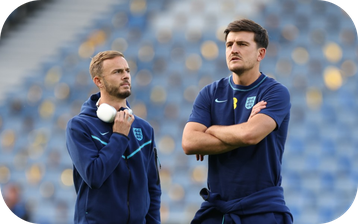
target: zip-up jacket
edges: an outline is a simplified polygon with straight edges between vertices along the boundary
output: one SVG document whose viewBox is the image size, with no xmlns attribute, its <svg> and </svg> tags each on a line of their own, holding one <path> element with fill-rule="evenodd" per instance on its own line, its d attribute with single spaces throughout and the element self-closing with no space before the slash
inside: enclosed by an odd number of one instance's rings
<svg viewBox="0 0 358 224">
<path fill-rule="evenodd" d="M 100 97 L 100 93 L 92 95 L 82 106 L 80 114 L 69 120 L 66 131 L 66 145 L 73 164 L 73 174 L 74 184 L 77 196 L 75 208 L 74 222 L 80 224 L 120 224 L 124 223 L 137 224 L 145 224 L 160 223 L 160 203 L 161 191 L 157 161 L 157 154 L 153 129 L 148 122 L 136 116 L 128 136 L 113 132 L 113 123 L 106 123 L 100 120 L 96 114 L 97 107 L 96 103 Z"/>
<path fill-rule="evenodd" d="M 264 221 L 262 218 L 264 213 L 281 213 L 281 219 L 279 223 L 291 224 L 293 222 L 293 218 L 288 208 L 285 204 L 282 187 L 278 186 L 274 186 L 254 193 L 245 197 L 237 199 L 233 199 L 228 201 L 223 200 L 218 193 L 214 193 L 205 188 L 201 190 L 200 194 L 205 201 L 202 205 L 200 209 L 196 214 L 191 224 L 200 224 L 205 222 L 207 224 L 213 224 L 217 223 L 214 218 L 213 214 L 219 214 L 222 224 L 242 224 L 242 218 L 250 216 L 250 220 L 249 223 L 276 223 L 274 216 L 268 217 L 274 220 L 268 220 L 266 216 Z"/>
</svg>

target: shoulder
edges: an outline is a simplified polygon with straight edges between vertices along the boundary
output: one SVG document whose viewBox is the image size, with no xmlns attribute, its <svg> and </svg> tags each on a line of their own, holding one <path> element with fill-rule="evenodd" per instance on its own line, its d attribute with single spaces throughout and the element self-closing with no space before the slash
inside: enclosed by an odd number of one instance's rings
<svg viewBox="0 0 358 224">
<path fill-rule="evenodd" d="M 67 126 L 66 128 L 67 130 L 72 129 L 81 129 L 85 127 L 86 125 L 86 119 L 85 117 L 80 115 L 77 115 L 73 117 L 67 122 Z"/>
<path fill-rule="evenodd" d="M 68 120 L 67 124 L 67 128 L 71 127 L 80 123 L 81 123 L 80 119 L 81 120 L 77 114 L 76 116 L 75 116 Z"/>
<path fill-rule="evenodd" d="M 229 80 L 231 76 L 228 76 L 215 81 L 205 86 L 202 90 L 202 92 L 212 93 L 216 92 L 219 89 L 223 88 L 227 88 L 229 85 Z"/>
<path fill-rule="evenodd" d="M 232 75 L 225 77 L 218 80 L 212 83 L 213 86 L 217 88 L 226 87 L 230 86 L 229 85 L 229 83 L 231 76 Z"/>
<path fill-rule="evenodd" d="M 264 83 L 265 87 L 266 86 L 267 91 L 272 92 L 281 92 L 282 94 L 289 95 L 289 91 L 287 87 L 273 78 L 269 77 L 267 77 L 265 82 Z"/>
<path fill-rule="evenodd" d="M 135 115 L 135 121 L 133 121 L 137 124 L 136 125 L 140 126 L 145 129 L 148 130 L 152 130 L 153 128 L 150 123 L 142 118 Z"/>
</svg>

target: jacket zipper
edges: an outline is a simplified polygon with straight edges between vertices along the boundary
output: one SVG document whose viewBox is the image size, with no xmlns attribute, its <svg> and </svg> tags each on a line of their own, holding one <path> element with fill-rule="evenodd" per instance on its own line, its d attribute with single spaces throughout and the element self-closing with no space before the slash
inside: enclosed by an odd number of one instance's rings
<svg viewBox="0 0 358 224">
<path fill-rule="evenodd" d="M 130 189 L 131 175 L 131 171 L 129 167 L 127 155 L 126 158 L 126 163 L 128 170 L 129 174 L 129 178 L 127 192 L 127 201 L 128 213 L 128 217 L 127 224 L 129 224 L 130 218 L 130 209 L 129 198 L 130 194 L 128 193 L 130 193 Z"/>
</svg>

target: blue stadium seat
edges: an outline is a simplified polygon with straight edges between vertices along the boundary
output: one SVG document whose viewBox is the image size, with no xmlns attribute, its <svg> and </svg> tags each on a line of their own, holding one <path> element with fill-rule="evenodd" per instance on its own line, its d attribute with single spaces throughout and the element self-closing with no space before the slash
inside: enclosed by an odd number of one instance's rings
<svg viewBox="0 0 358 224">
<path fill-rule="evenodd" d="M 7 98 L 5 105 L 0 107 L 1 121 L 0 125 L 1 135 L 8 130 L 15 130 L 16 141 L 11 149 L 1 149 L 0 165 L 6 165 L 11 171 L 11 181 L 20 180 L 26 186 L 25 166 L 17 165 L 22 161 L 29 167 L 37 163 L 46 164 L 43 178 L 40 182 L 29 186 L 24 193 L 26 199 L 34 201 L 34 221 L 42 224 L 51 223 L 57 212 L 57 205 L 67 205 L 70 221 L 73 214 L 75 196 L 73 186 L 67 187 L 62 184 L 60 178 L 63 170 L 70 169 L 72 165 L 64 143 L 64 123 L 72 116 L 79 112 L 80 107 L 90 94 L 97 91 L 90 77 L 88 69 L 90 58 L 81 58 L 78 53 L 79 48 L 95 31 L 102 30 L 107 34 L 105 42 L 95 47 L 94 53 L 114 47 L 125 47 L 124 53 L 127 59 L 134 64 L 132 75 L 133 94 L 130 99 L 130 103 L 144 102 L 147 112 L 147 119 L 155 128 L 157 142 L 165 135 L 171 136 L 175 143 L 174 152 L 159 151 L 163 168 L 170 170 L 171 183 L 163 186 L 162 202 L 169 210 L 167 223 L 174 223 L 188 213 L 188 221 L 202 202 L 198 191 L 207 184 L 192 179 L 192 171 L 200 165 L 207 166 L 207 156 L 204 162 L 195 161 L 195 156 L 186 156 L 181 147 L 182 130 L 191 112 L 192 102 L 200 88 L 208 82 L 230 75 L 226 65 L 224 44 L 215 35 L 217 27 L 207 30 L 198 29 L 198 37 L 186 30 L 188 24 L 183 24 L 184 30 L 170 30 L 171 37 L 165 43 L 165 37 L 153 28 L 152 17 L 165 12 L 168 20 L 179 19 L 167 12 L 175 11 L 169 1 L 146 1 L 146 8 L 142 14 L 134 14 L 130 8 L 131 1 L 122 1 L 115 5 L 104 15 L 78 34 L 76 40 L 66 44 L 59 49 L 57 55 L 42 63 L 38 71 L 41 75 L 25 80 L 24 87 Z M 352 21 L 343 15 L 337 6 L 326 2 L 310 1 L 277 0 L 264 5 L 254 19 L 265 26 L 269 32 L 271 48 L 262 64 L 262 71 L 273 76 L 290 90 L 292 104 L 291 119 L 284 157 L 282 174 L 286 197 L 297 224 L 327 222 L 337 217 L 337 212 L 344 212 L 352 203 L 347 199 L 354 197 L 358 179 L 357 164 L 356 117 L 358 106 L 355 97 L 357 93 L 356 85 L 358 77 L 356 73 L 344 78 L 343 86 L 335 91 L 329 90 L 324 84 L 323 71 L 333 63 L 327 61 L 322 50 L 328 42 L 336 42 L 344 53 L 341 60 L 333 65 L 342 70 L 349 71 L 349 65 L 344 69 L 343 63 L 356 57 L 357 40 L 356 33 L 350 31 L 353 25 Z M 33 141 L 34 130 L 46 129 L 49 135 L 43 151 L 30 155 L 26 154 Z M 213 41 L 219 47 L 219 53 L 214 60 L 205 59 L 201 52 L 201 45 L 208 40 Z M 317 103 L 318 110 L 311 109 L 307 102 L 307 90 L 312 87 L 318 89 L 322 92 L 322 104 Z M 292 52 L 299 47 L 303 47 L 310 57 L 306 64 L 298 65 L 292 57 Z M 37 189 L 46 181 L 53 183 L 55 187 L 54 197 L 50 199 L 43 198 Z M 43 117 L 39 111 L 42 103 L 47 100 L 51 101 L 55 107 L 53 114 L 48 118 Z M 46 77 L 51 68 L 59 68 L 61 75 L 54 85 L 46 86 Z M 56 97 L 55 90 L 58 83 L 67 84 L 71 93 L 63 99 Z M 147 61 L 139 58 L 139 51 L 148 45 L 153 47 L 154 57 Z M 154 88 L 160 88 L 166 96 L 163 102 L 155 103 L 150 96 Z M 194 53 L 202 62 L 197 70 L 190 71 L 186 64 Z M 136 78 L 143 70 L 150 73 L 151 81 L 144 86 Z M 289 40 L 283 32 L 289 25 L 298 30 L 297 36 Z M 170 188 L 174 185 L 183 191 L 183 195 L 174 201 L 170 194 Z M 220 17 L 209 17 L 216 24 L 222 24 L 225 19 Z M 342 206 L 330 202 L 342 198 Z M 200 21 L 195 20 L 191 23 L 200 26 Z M 324 193 L 328 192 L 332 195 L 328 199 Z M 120 42 L 119 38 L 123 38 L 126 42 Z"/>
</svg>

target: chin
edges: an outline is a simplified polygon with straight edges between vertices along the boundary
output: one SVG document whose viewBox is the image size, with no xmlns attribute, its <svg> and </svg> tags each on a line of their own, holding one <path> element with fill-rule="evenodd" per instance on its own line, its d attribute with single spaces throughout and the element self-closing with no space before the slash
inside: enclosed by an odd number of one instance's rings
<svg viewBox="0 0 358 224">
<path fill-rule="evenodd" d="M 246 69 L 242 66 L 231 66 L 229 67 L 230 71 L 234 72 L 238 71 L 242 71 Z"/>
<path fill-rule="evenodd" d="M 121 98 L 126 98 L 130 96 L 131 95 L 131 91 L 128 91 L 124 92 L 120 93 L 120 95 L 123 97 Z"/>
</svg>

